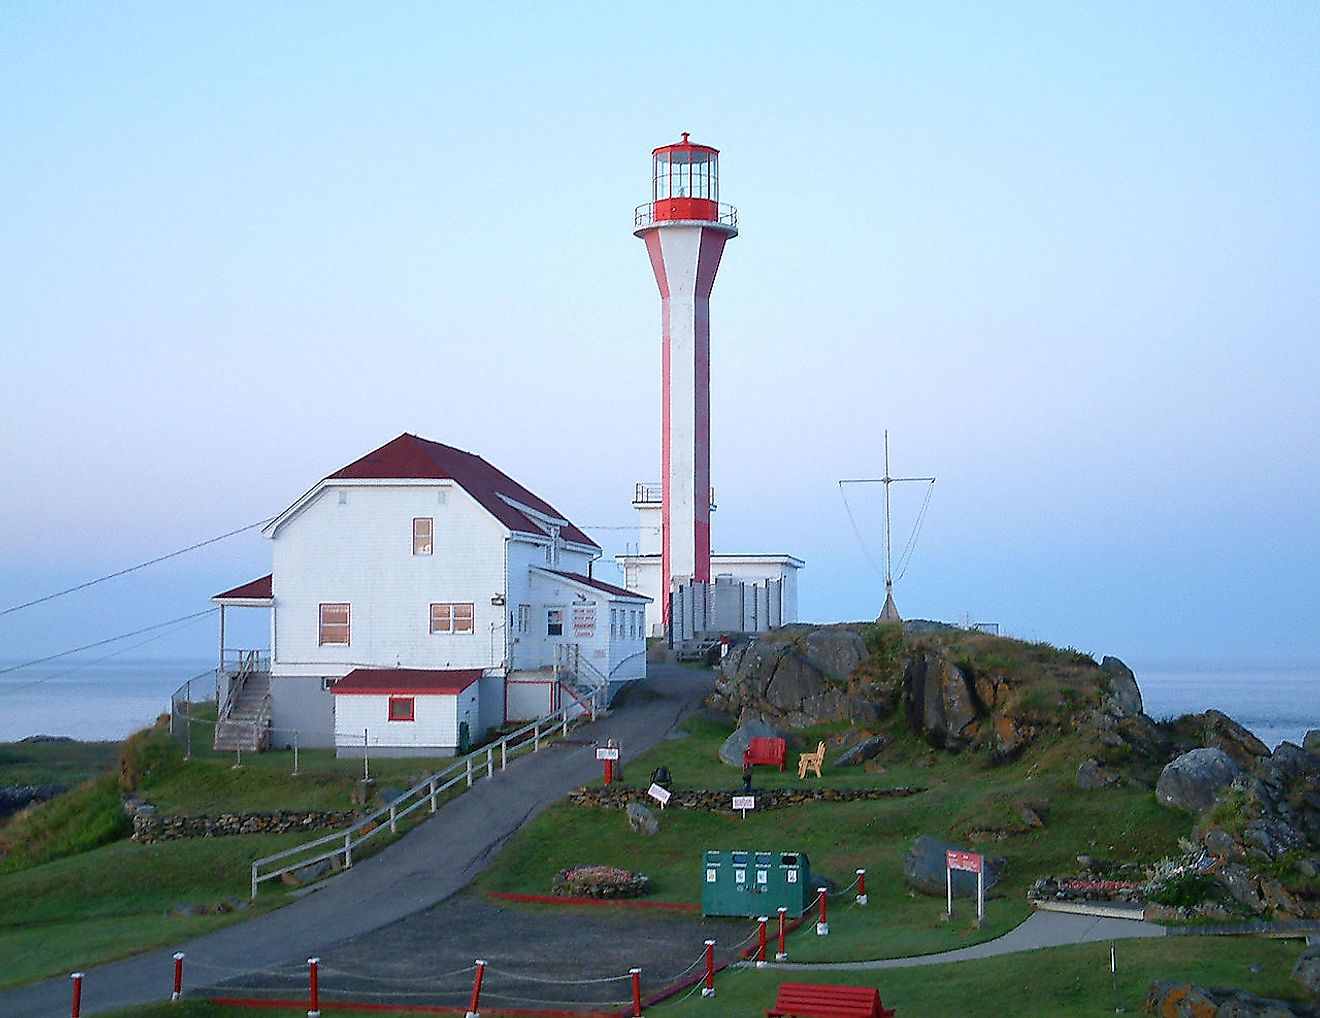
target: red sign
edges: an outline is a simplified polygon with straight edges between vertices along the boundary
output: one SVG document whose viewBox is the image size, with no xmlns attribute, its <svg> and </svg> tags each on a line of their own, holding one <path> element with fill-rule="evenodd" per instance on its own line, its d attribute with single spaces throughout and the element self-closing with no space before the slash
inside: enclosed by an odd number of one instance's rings
<svg viewBox="0 0 1320 1018">
<path fill-rule="evenodd" d="M 946 855 L 947 868 L 951 870 L 961 870 L 976 873 L 982 872 L 983 866 L 983 856 L 977 853 L 954 850 L 947 850 Z"/>
</svg>

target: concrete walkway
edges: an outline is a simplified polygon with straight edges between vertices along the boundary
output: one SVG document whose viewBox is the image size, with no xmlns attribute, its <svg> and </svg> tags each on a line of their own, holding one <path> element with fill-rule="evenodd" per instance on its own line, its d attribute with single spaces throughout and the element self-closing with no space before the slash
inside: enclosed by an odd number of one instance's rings
<svg viewBox="0 0 1320 1018">
<path fill-rule="evenodd" d="M 633 689 L 611 715 L 574 731 L 572 745 L 555 747 L 511 761 L 508 770 L 480 782 L 400 840 L 330 880 L 319 890 L 275 911 L 181 944 L 87 969 L 82 1012 L 92 1014 L 167 999 L 174 950 L 186 951 L 186 982 L 213 984 L 299 965 L 334 944 L 362 936 L 431 907 L 455 895 L 483 870 L 511 835 L 551 803 L 598 776 L 600 766 L 586 740 L 616 739 L 625 761 L 661 742 L 698 704 L 714 678 L 710 671 L 652 664 L 648 679 Z M 68 1012 L 71 982 L 63 976 L 0 993 L 0 1013 L 7 1018 L 43 1018 Z"/>
<path fill-rule="evenodd" d="M 857 962 L 812 964 L 770 963 L 765 967 L 802 970 L 856 970 L 901 968 L 981 959 L 1049 947 L 1121 939 L 1160 937 L 1167 935 L 1163 927 L 1136 920 L 1052 912 L 1034 912 L 1021 924 L 1001 937 L 969 947 L 933 954 L 910 957 Z"/>
</svg>

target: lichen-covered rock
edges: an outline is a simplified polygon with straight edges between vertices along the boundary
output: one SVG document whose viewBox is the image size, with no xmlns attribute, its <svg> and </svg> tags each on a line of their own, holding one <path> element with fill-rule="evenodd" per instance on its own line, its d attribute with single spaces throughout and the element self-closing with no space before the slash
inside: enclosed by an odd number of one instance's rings
<svg viewBox="0 0 1320 1018">
<path fill-rule="evenodd" d="M 1180 808 L 1193 813 L 1201 813 L 1210 809 L 1219 791 L 1229 785 L 1244 769 L 1222 749 L 1203 747 L 1183 754 L 1169 763 L 1161 773 L 1156 786 L 1156 797 L 1161 804 Z"/>
<path fill-rule="evenodd" d="M 877 735 L 864 738 L 857 743 L 841 752 L 833 762 L 835 766 L 854 766 L 862 764 L 872 759 L 880 753 L 889 740 L 885 735 Z"/>
<path fill-rule="evenodd" d="M 741 769 L 743 765 L 743 755 L 749 749 L 752 738 L 774 738 L 778 736 L 773 726 L 762 720 L 752 719 L 741 724 L 724 742 L 718 752 L 719 759 L 726 764 Z"/>
<path fill-rule="evenodd" d="M 1143 703 L 1141 694 L 1133 672 L 1127 665 L 1116 657 L 1104 656 L 1099 667 L 1108 677 L 1108 686 L 1101 705 L 1110 712 L 1120 716 L 1139 715 L 1143 713 Z"/>
<path fill-rule="evenodd" d="M 1320 943 L 1306 947 L 1299 957 L 1291 972 L 1291 978 L 1297 982 L 1313 996 L 1320 997 Z"/>
<path fill-rule="evenodd" d="M 1078 788 L 1085 790 L 1113 787 L 1121 782 L 1121 777 L 1101 766 L 1098 761 L 1093 758 L 1087 758 L 1079 765 L 1074 782 Z"/>
<path fill-rule="evenodd" d="M 950 850 L 968 851 L 968 849 L 945 842 L 932 836 L 924 835 L 917 838 L 904 857 L 903 871 L 905 882 L 915 890 L 928 895 L 943 897 L 947 894 L 946 875 L 946 852 Z M 952 874 L 952 889 L 954 897 L 975 897 L 977 890 L 977 874 L 956 869 Z M 985 856 L 984 861 L 984 887 L 987 892 L 997 883 L 1006 863 L 1003 857 Z"/>
<path fill-rule="evenodd" d="M 959 666 L 939 655 L 926 653 L 910 657 L 905 672 L 909 726 L 934 746 L 953 749 L 961 748 L 969 742 L 972 727 L 978 718 L 979 702 L 968 676 Z"/>
<path fill-rule="evenodd" d="M 1269 748 L 1251 732 L 1228 716 L 1217 710 L 1208 710 L 1199 715 L 1203 725 L 1203 739 L 1206 747 L 1221 749 L 1244 768 L 1250 768 L 1261 758 L 1271 756 Z"/>
<path fill-rule="evenodd" d="M 632 832 L 647 836 L 654 836 L 658 834 L 660 829 L 658 821 L 650 809 L 639 802 L 632 802 L 626 805 L 626 813 Z"/>
</svg>

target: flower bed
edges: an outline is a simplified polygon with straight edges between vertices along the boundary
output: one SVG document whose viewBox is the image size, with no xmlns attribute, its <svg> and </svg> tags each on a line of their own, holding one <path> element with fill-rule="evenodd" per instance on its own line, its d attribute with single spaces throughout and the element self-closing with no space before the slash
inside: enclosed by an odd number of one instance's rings
<svg viewBox="0 0 1320 1018">
<path fill-rule="evenodd" d="M 561 870 L 554 878 L 552 890 L 555 896 L 603 899 L 634 898 L 644 896 L 649 890 L 649 878 L 642 874 L 615 867 L 592 865 L 586 865 Z"/>
</svg>

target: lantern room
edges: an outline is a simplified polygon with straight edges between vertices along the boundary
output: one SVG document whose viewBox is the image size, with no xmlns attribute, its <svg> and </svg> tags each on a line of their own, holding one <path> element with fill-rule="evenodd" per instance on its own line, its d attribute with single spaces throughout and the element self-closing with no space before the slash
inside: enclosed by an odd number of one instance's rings
<svg viewBox="0 0 1320 1018">
<path fill-rule="evenodd" d="M 680 143 L 659 147 L 652 152 L 652 201 L 638 208 L 636 214 L 636 226 L 644 227 L 657 223 L 682 221 L 722 223 L 727 226 L 736 226 L 736 209 L 719 205 L 719 152 L 714 148 L 689 142 L 689 132 L 683 132 Z"/>
</svg>

